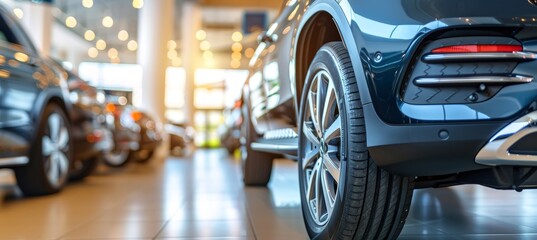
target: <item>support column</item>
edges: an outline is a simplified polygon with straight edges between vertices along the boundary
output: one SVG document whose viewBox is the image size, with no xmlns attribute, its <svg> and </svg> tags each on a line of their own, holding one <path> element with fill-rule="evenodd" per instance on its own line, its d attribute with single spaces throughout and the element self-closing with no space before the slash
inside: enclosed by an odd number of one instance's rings
<svg viewBox="0 0 537 240">
<path fill-rule="evenodd" d="M 50 4 L 43 3 L 39 4 L 28 2 L 21 4 L 24 15 L 21 21 L 23 25 L 33 42 L 37 49 L 46 55 L 49 55 L 51 50 L 51 41 L 52 25 L 54 21 L 52 14 L 52 8 Z"/>
<path fill-rule="evenodd" d="M 184 92 L 185 104 L 184 111 L 186 124 L 193 126 L 194 124 L 194 115 L 195 111 L 194 102 L 194 93 L 195 87 L 194 83 L 196 70 L 199 66 L 200 59 L 199 42 L 196 38 L 196 32 L 201 29 L 202 23 L 201 8 L 197 1 L 184 1 L 182 8 L 181 45 L 181 53 L 183 61 L 183 66 L 186 72 L 185 93 Z"/>
<path fill-rule="evenodd" d="M 141 108 L 164 123 L 166 122 L 165 113 L 166 108 L 165 103 L 165 85 L 166 69 L 168 65 L 167 52 L 167 42 L 173 37 L 173 18 L 174 0 L 160 0 L 156 1 L 153 0 L 149 1 L 145 1 L 140 13 L 138 23 L 138 39 L 139 44 L 137 60 L 143 69 L 143 76 L 141 94 Z"/>
</svg>

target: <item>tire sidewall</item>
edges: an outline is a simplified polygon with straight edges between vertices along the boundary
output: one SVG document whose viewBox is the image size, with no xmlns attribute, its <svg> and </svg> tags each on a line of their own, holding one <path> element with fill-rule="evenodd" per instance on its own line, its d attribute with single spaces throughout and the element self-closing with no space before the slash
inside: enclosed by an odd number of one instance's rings
<svg viewBox="0 0 537 240">
<path fill-rule="evenodd" d="M 347 163 L 346 156 L 348 156 L 348 133 L 346 129 L 348 120 L 345 90 L 343 84 L 343 75 L 336 57 L 329 49 L 323 47 L 316 55 L 308 70 L 301 98 L 298 126 L 299 130 L 299 149 L 298 154 L 299 180 L 302 210 L 306 228 L 310 237 L 317 239 L 331 239 L 334 235 L 339 227 L 340 221 L 344 207 L 342 200 L 345 197 L 347 177 Z M 312 218 L 307 205 L 307 201 L 305 197 L 305 175 L 302 169 L 302 161 L 304 154 L 302 149 L 305 139 L 302 127 L 305 115 L 304 111 L 307 103 L 308 92 L 312 83 L 314 77 L 320 70 L 325 70 L 330 76 L 334 84 L 336 95 L 336 100 L 339 105 L 339 109 L 341 118 L 341 142 L 340 151 L 341 155 L 340 176 L 337 192 L 338 195 L 335 202 L 333 211 L 328 221 L 325 226 L 318 226 Z"/>
</svg>

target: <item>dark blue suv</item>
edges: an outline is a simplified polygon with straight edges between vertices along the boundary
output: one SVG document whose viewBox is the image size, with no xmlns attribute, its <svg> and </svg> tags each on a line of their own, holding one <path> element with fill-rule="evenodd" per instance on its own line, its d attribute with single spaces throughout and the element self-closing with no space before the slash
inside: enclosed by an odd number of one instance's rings
<svg viewBox="0 0 537 240">
<path fill-rule="evenodd" d="M 537 7 L 534 0 L 314 0 L 286 0 L 277 19 L 260 37 L 259 45 L 250 63 L 250 76 L 243 90 L 242 160 L 245 185 L 266 185 L 270 178 L 273 158 L 279 156 L 297 159 L 303 214 L 308 233 L 315 239 L 395 239 L 405 224 L 414 188 L 441 187 L 462 184 L 479 184 L 493 188 L 521 190 L 537 187 L 537 80 Z"/>
</svg>

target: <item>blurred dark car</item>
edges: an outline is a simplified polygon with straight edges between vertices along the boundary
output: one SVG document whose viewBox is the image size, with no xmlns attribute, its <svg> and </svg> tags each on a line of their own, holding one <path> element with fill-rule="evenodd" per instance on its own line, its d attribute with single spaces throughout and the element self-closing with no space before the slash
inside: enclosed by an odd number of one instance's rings
<svg viewBox="0 0 537 240">
<path fill-rule="evenodd" d="M 75 74 L 71 72 L 67 72 L 68 76 L 68 85 L 70 92 L 69 96 L 73 106 L 71 115 L 72 127 L 72 136 L 75 161 L 73 165 L 73 170 L 70 176 L 71 180 L 80 180 L 88 176 L 95 170 L 104 154 L 111 151 L 113 147 L 113 141 L 112 134 L 105 124 L 104 99 L 104 94 L 98 91 L 95 87 L 91 86 L 85 81 L 81 79 Z"/>
<path fill-rule="evenodd" d="M 50 59 L 42 57 L 9 10 L 0 5 L 0 168 L 13 168 L 19 187 L 25 195 L 41 195 L 55 193 L 62 189 L 67 181 L 72 164 L 71 149 L 70 145 L 71 127 L 68 115 L 71 105 L 68 101 L 68 92 L 64 76 L 53 65 Z"/>
<path fill-rule="evenodd" d="M 131 152 L 137 151 L 140 146 L 140 133 L 141 129 L 140 127 L 133 118 L 133 110 L 132 106 L 109 102 L 105 107 L 106 117 L 106 124 L 112 133 L 114 142 L 112 150 L 106 153 L 103 158 L 105 164 L 112 167 L 121 167 L 127 164 L 131 158 Z"/>
<path fill-rule="evenodd" d="M 182 156 L 186 155 L 188 150 L 193 146 L 194 141 L 195 131 L 193 127 L 187 126 L 180 124 L 166 124 L 165 128 L 165 132 L 169 135 L 170 142 L 169 149 L 171 155 L 178 156 Z"/>
<path fill-rule="evenodd" d="M 235 150 L 240 148 L 241 144 L 240 145 L 241 127 L 243 121 L 242 114 L 242 100 L 237 100 L 232 108 L 227 108 L 229 109 L 224 110 L 224 123 L 218 130 L 220 137 L 221 145 L 227 150 L 229 154 L 233 154 Z"/>
<path fill-rule="evenodd" d="M 153 118 L 146 113 L 141 111 L 132 111 L 131 115 L 136 124 L 138 125 L 140 130 L 139 147 L 136 151 L 131 151 L 130 156 L 131 160 L 136 162 L 143 163 L 148 162 L 154 154 L 157 147 L 161 144 L 162 140 L 161 130 L 160 123 L 156 122 Z"/>
</svg>

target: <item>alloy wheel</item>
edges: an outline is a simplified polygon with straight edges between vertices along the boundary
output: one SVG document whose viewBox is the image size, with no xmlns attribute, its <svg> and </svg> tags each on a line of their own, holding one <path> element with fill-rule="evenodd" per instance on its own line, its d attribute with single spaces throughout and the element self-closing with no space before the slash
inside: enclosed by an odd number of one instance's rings
<svg viewBox="0 0 537 240">
<path fill-rule="evenodd" d="M 46 175 L 49 182 L 52 186 L 57 187 L 61 186 L 65 181 L 68 175 L 69 167 L 69 160 L 68 156 L 69 146 L 69 131 L 63 118 L 57 113 L 53 113 L 48 118 L 46 126 L 46 133 L 42 137 L 42 155 L 44 159 L 44 163 Z"/>
<path fill-rule="evenodd" d="M 316 224 L 322 226 L 326 224 L 330 218 L 338 195 L 337 193 L 340 179 L 341 165 L 340 155 L 341 129 L 341 120 L 339 115 L 340 109 L 337 100 L 335 87 L 332 79 L 329 73 L 324 70 L 320 70 L 314 77 L 307 93 L 307 102 L 305 107 L 304 118 L 302 129 L 302 137 L 306 140 L 301 142 L 301 150 L 305 151 L 301 160 L 301 166 L 303 173 L 304 189 L 307 202 L 307 206 L 312 217 Z"/>
</svg>

